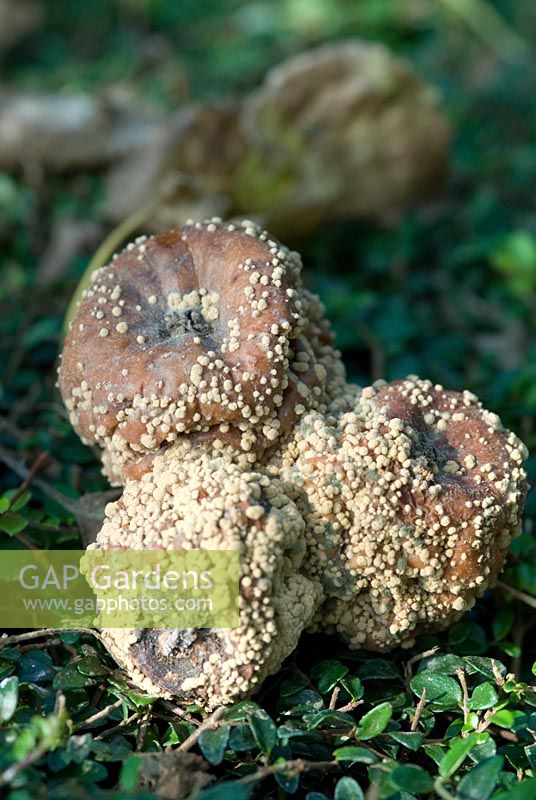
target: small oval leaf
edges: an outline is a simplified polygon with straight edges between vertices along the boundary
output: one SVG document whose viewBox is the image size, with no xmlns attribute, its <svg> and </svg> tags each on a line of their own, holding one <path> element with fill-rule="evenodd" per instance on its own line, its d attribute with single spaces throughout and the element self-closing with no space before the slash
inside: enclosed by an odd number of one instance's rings
<svg viewBox="0 0 536 800">
<path fill-rule="evenodd" d="M 225 750 L 229 740 L 230 726 L 227 722 L 218 727 L 213 729 L 208 728 L 202 731 L 199 737 L 199 745 L 204 756 L 209 763 L 215 766 L 219 765 L 223 761 Z"/>
<path fill-rule="evenodd" d="M 364 800 L 364 794 L 357 781 L 350 777 L 342 777 L 338 782 L 335 789 L 334 800 Z"/>
<path fill-rule="evenodd" d="M 356 733 L 356 738 L 363 740 L 372 738 L 382 733 L 387 726 L 391 718 L 392 712 L 392 706 L 389 702 L 385 702 L 372 709 L 363 716 L 360 721 Z"/>
</svg>

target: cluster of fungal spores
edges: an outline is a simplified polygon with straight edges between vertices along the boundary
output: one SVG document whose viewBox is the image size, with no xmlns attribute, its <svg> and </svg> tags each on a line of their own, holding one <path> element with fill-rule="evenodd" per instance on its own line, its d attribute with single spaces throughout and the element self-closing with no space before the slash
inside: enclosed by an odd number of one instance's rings
<svg viewBox="0 0 536 800">
<path fill-rule="evenodd" d="M 125 486 L 121 499 L 109 505 L 95 546 L 104 549 L 237 549 L 240 554 L 240 627 L 233 629 L 108 629 L 102 632 L 108 647 L 136 684 L 154 693 L 214 707 L 248 695 L 291 654 L 303 629 L 337 632 L 353 647 L 380 651 L 411 644 L 418 633 L 445 628 L 461 616 L 495 579 L 502 566 L 510 540 L 519 532 L 525 492 L 525 446 L 468 392 L 452 392 L 415 377 L 365 388 L 349 385 L 320 302 L 302 286 L 300 258 L 251 222 L 229 223 L 213 220 L 134 242 L 95 275 L 71 323 L 59 368 L 59 386 L 74 426 L 84 441 L 100 447 L 104 471 L 113 483 Z"/>
</svg>

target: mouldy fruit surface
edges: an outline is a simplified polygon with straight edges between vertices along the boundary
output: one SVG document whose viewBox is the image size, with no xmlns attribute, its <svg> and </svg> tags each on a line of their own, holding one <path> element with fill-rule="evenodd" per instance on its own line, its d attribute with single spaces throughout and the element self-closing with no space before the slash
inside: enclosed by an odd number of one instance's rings
<svg viewBox="0 0 536 800">
<path fill-rule="evenodd" d="M 459 618 L 498 576 L 512 537 L 519 532 L 526 489 L 524 444 L 469 392 L 453 392 L 415 377 L 362 389 L 348 384 L 320 300 L 302 288 L 299 257 L 249 221 L 227 224 L 214 220 L 135 242 L 95 275 L 71 324 L 59 372 L 60 387 L 73 423 L 84 438 L 102 447 L 105 470 L 113 481 L 126 484 L 122 498 L 110 506 L 95 546 L 106 549 L 238 549 L 240 553 L 240 624 L 237 629 L 108 629 L 102 634 L 108 647 L 136 684 L 148 691 L 212 708 L 251 695 L 266 676 L 278 670 L 306 628 L 339 633 L 354 648 L 382 651 L 411 644 L 418 633 L 443 629 Z"/>
<path fill-rule="evenodd" d="M 321 585 L 299 573 L 305 553 L 304 519 L 278 481 L 258 473 L 244 471 L 226 458 L 214 458 L 201 448 L 191 447 L 188 455 L 183 448 L 172 448 L 155 459 L 152 471 L 138 481 L 129 481 L 120 500 L 108 506 L 105 522 L 92 549 L 181 549 L 221 550 L 238 549 L 240 554 L 240 626 L 232 629 L 105 629 L 102 634 L 107 647 L 137 685 L 148 692 L 162 696 L 176 696 L 183 701 L 211 708 L 251 695 L 265 677 L 277 671 L 283 661 L 296 647 L 300 634 L 309 623 L 322 598 Z"/>
<path fill-rule="evenodd" d="M 185 435 L 197 434 L 199 439 L 217 439 L 221 446 L 231 444 L 252 463 L 309 408 L 323 408 L 327 399 L 326 381 L 329 377 L 332 392 L 345 379 L 339 355 L 331 345 L 331 337 L 320 303 L 301 287 L 301 259 L 251 222 L 224 224 L 214 219 L 149 238 L 138 239 L 93 276 L 68 330 L 59 370 L 59 385 L 73 425 L 84 440 L 103 447 L 105 471 L 114 484 L 143 473 L 158 450 Z"/>
<path fill-rule="evenodd" d="M 448 391 L 427 381 L 412 377 L 391 383 L 381 381 L 363 390 L 351 386 L 327 415 L 307 414 L 267 469 L 298 489 L 293 497 L 305 520 L 308 555 L 304 574 L 322 583 L 327 599 L 316 618 L 316 628 L 338 632 L 354 647 L 381 651 L 412 644 L 416 634 L 448 627 L 473 605 L 476 599 L 492 584 L 503 565 L 510 540 L 520 532 L 522 510 L 527 487 L 523 465 L 528 452 L 516 435 L 504 429 L 498 416 L 483 409 L 474 394 Z"/>
</svg>

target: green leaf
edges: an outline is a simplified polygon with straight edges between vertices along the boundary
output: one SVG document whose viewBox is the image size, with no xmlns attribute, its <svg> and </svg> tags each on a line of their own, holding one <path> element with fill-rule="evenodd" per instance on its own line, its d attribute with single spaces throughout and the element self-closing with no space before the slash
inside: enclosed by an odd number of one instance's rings
<svg viewBox="0 0 536 800">
<path fill-rule="evenodd" d="M 453 654 L 436 654 L 422 660 L 418 673 L 429 672 L 440 672 L 443 674 L 448 674 L 455 675 L 458 669 L 464 667 L 464 662 L 462 658 Z"/>
<path fill-rule="evenodd" d="M 510 642 L 500 642 L 499 645 L 500 649 L 509 656 L 513 658 L 517 658 L 521 655 L 522 651 L 521 647 Z"/>
<path fill-rule="evenodd" d="M 284 773 L 286 772 L 280 772 L 275 775 L 276 783 L 288 794 L 293 794 L 298 790 L 300 779 L 300 774 L 292 774 L 292 772 Z M 281 758 L 274 763 L 285 763 L 285 759 Z"/>
<path fill-rule="evenodd" d="M 536 771 L 536 744 L 535 744 L 525 746 L 524 751 L 530 766 L 534 774 Z"/>
<path fill-rule="evenodd" d="M 278 704 L 279 710 L 288 712 L 295 717 L 297 715 L 301 716 L 305 713 L 312 713 L 321 709 L 325 706 L 322 696 L 318 692 L 305 688 L 296 693 L 286 697 L 280 696 Z"/>
<path fill-rule="evenodd" d="M 494 756 L 483 761 L 462 777 L 457 787 L 457 791 L 456 796 L 457 800 L 488 800 L 494 790 L 499 778 L 505 759 L 501 756 Z"/>
<path fill-rule="evenodd" d="M 56 673 L 53 682 L 53 687 L 56 689 L 60 689 L 64 690 L 82 688 L 93 685 L 97 680 L 84 675 L 78 671 L 76 663 L 68 664 L 68 665 Z"/>
<path fill-rule="evenodd" d="M 372 764 L 376 763 L 378 761 L 378 757 L 371 751 L 364 747 L 354 746 L 345 746 L 334 750 L 333 755 L 337 761 L 345 761 L 357 763 Z"/>
<path fill-rule="evenodd" d="M 10 661 L 6 659 L 0 658 L 0 679 L 6 677 L 12 673 L 15 669 L 15 665 Z"/>
<path fill-rule="evenodd" d="M 448 778 L 452 776 L 462 764 L 472 749 L 478 743 L 478 735 L 475 733 L 463 738 L 454 739 L 445 755 L 443 756 L 439 765 L 439 775 L 443 778 Z"/>
<path fill-rule="evenodd" d="M 206 729 L 202 731 L 199 737 L 199 745 L 204 756 L 209 763 L 215 766 L 219 765 L 223 760 L 226 747 L 228 743 L 230 732 L 230 725 L 225 723 L 214 729 Z"/>
<path fill-rule="evenodd" d="M 56 673 L 56 669 L 49 654 L 45 651 L 41 650 L 32 650 L 22 655 L 19 662 L 19 668 L 18 672 L 20 681 L 25 682 L 38 683 L 51 681 Z"/>
<path fill-rule="evenodd" d="M 112 738 L 108 741 L 103 741 L 94 739 L 92 743 L 92 750 L 97 760 L 106 761 L 122 761 L 131 755 L 131 748 L 129 742 L 122 736 L 119 735 Z"/>
<path fill-rule="evenodd" d="M 424 744 L 423 748 L 425 752 L 438 766 L 442 759 L 445 754 L 445 748 L 440 745 L 434 744 Z"/>
<path fill-rule="evenodd" d="M 10 508 L 11 513 L 17 513 L 23 508 L 27 505 L 31 498 L 31 494 L 29 491 L 25 491 L 13 502 L 11 503 Z"/>
<path fill-rule="evenodd" d="M 357 781 L 350 777 L 343 777 L 339 779 L 335 788 L 334 800 L 364 800 L 364 794 Z"/>
<path fill-rule="evenodd" d="M 503 608 L 494 617 L 492 621 L 492 629 L 494 637 L 498 641 L 502 640 L 506 636 L 507 636 L 511 629 L 515 619 L 515 615 L 513 609 L 509 608 Z"/>
<path fill-rule="evenodd" d="M 368 659 L 358 670 L 359 676 L 361 680 L 391 680 L 396 679 L 400 680 L 401 677 L 399 672 L 391 662 L 384 659 Z"/>
<path fill-rule="evenodd" d="M 80 658 L 76 665 L 78 670 L 82 675 L 91 676 L 102 676 L 110 673 L 110 669 L 104 664 L 101 661 L 96 655 L 91 655 Z"/>
<path fill-rule="evenodd" d="M 310 730 L 314 730 L 320 727 L 330 727 L 346 728 L 355 726 L 355 721 L 351 715 L 340 711 L 326 709 L 315 714 L 308 720 L 307 728 Z"/>
<path fill-rule="evenodd" d="M 353 701 L 358 701 L 363 697 L 364 689 L 363 685 L 358 677 L 354 676 L 345 676 L 340 682 L 341 686 L 348 692 L 351 697 Z"/>
<path fill-rule="evenodd" d="M 311 677 L 317 681 L 318 689 L 323 694 L 331 691 L 344 676 L 348 674 L 349 669 L 336 660 L 327 660 L 319 663 L 311 670 Z"/>
<path fill-rule="evenodd" d="M 131 792 L 135 790 L 138 784 L 142 762 L 142 756 L 132 755 L 122 764 L 119 779 L 121 789 L 126 792 Z"/>
<path fill-rule="evenodd" d="M 277 727 L 269 715 L 263 710 L 259 708 L 247 714 L 248 720 L 255 739 L 261 751 L 265 756 L 269 756 L 277 742 Z"/>
<path fill-rule="evenodd" d="M 512 728 L 514 724 L 514 716 L 512 712 L 507 709 L 501 709 L 494 714 L 491 718 L 491 722 L 496 725 L 500 727 L 507 728 Z"/>
<path fill-rule="evenodd" d="M 508 235 L 504 240 L 502 246 L 494 251 L 491 255 L 491 263 L 507 280 L 511 290 L 515 294 L 524 294 L 533 290 L 536 283 L 536 240 L 530 232 L 523 230 L 518 230 Z"/>
<path fill-rule="evenodd" d="M 372 709 L 361 718 L 356 733 L 356 739 L 366 740 L 374 737 L 382 733 L 387 726 L 391 718 L 393 709 L 391 703 L 385 702 Z"/>
<path fill-rule="evenodd" d="M 257 747 L 256 741 L 252 731 L 248 724 L 243 723 L 238 725 L 232 729 L 229 740 L 229 747 L 236 752 L 243 752 L 251 750 Z"/>
<path fill-rule="evenodd" d="M 392 731 L 390 734 L 391 738 L 408 749 L 413 750 L 418 750 L 421 746 L 424 740 L 424 734 L 417 732 L 412 732 Z"/>
<path fill-rule="evenodd" d="M 465 662 L 465 666 L 469 675 L 477 673 L 483 674 L 488 680 L 496 681 L 495 674 L 496 673 L 503 677 L 507 674 L 507 669 L 501 662 L 496 659 L 479 656 L 465 656 L 463 660 Z"/>
<path fill-rule="evenodd" d="M 160 742 L 163 747 L 179 744 L 186 740 L 194 731 L 197 728 L 193 725 L 184 721 L 183 722 L 173 723 L 169 723 L 169 726 L 163 738 L 161 738 Z"/>
<path fill-rule="evenodd" d="M 0 530 L 1 530 L 9 535 L 16 535 L 26 528 L 28 522 L 24 517 L 7 512 L 0 517 Z"/>
<path fill-rule="evenodd" d="M 254 788 L 254 783 L 240 783 L 236 781 L 225 781 L 203 790 L 196 796 L 196 800 L 249 800 Z"/>
<path fill-rule="evenodd" d="M 119 699 L 124 700 L 128 704 L 128 700 L 136 707 L 145 707 L 153 704 L 157 698 L 153 696 L 145 694 L 140 690 L 136 690 L 127 685 L 125 682 L 109 675 L 108 680 L 109 691 Z M 97 681 L 93 678 L 88 676 L 85 679 L 87 685 L 91 685 Z M 190 710 L 192 707 L 188 706 L 186 710 Z M 195 711 L 200 710 L 196 708 Z"/>
<path fill-rule="evenodd" d="M 300 691 L 308 685 L 308 681 L 306 678 L 294 677 L 285 681 L 281 684 L 280 693 L 281 696 L 284 697 L 292 695 Z"/>
<path fill-rule="evenodd" d="M 502 792 L 498 795 L 494 795 L 493 800 L 533 800 L 536 796 L 536 778 L 531 778 L 529 779 L 509 788 L 506 792 Z"/>
<path fill-rule="evenodd" d="M 91 752 L 93 740 L 91 734 L 72 735 L 67 741 L 65 748 L 65 755 L 69 762 L 73 762 L 81 765 Z"/>
<path fill-rule="evenodd" d="M 462 690 L 458 682 L 451 677 L 440 673 L 430 672 L 418 673 L 411 681 L 410 686 L 413 692 L 420 698 L 426 688 L 426 702 L 435 706 L 443 708 L 450 708 L 458 706 L 462 700 Z"/>
<path fill-rule="evenodd" d="M 479 724 L 480 720 L 479 716 L 477 712 L 473 711 L 467 715 L 467 721 L 462 727 L 462 732 L 468 732 L 466 731 L 476 730 Z"/>
<path fill-rule="evenodd" d="M 98 783 L 105 780 L 108 776 L 107 770 L 103 765 L 93 761 L 86 760 L 80 767 L 80 777 L 85 781 L 92 783 Z M 144 800 L 143 797 L 138 796 L 139 800 Z"/>
<path fill-rule="evenodd" d="M 485 733 L 479 735 L 479 743 L 471 750 L 470 759 L 476 764 L 480 763 L 485 760 L 494 756 L 497 754 L 497 748 L 496 743 L 489 733 Z"/>
<path fill-rule="evenodd" d="M 466 617 L 461 621 L 452 626 L 449 631 L 449 639 L 455 652 L 460 655 L 469 655 L 485 653 L 488 647 L 485 631 L 482 627 L 472 620 Z"/>
<path fill-rule="evenodd" d="M 226 710 L 224 714 L 224 718 L 229 721 L 239 721 L 246 720 L 249 713 L 252 713 L 259 709 L 258 704 L 253 701 L 245 700 L 237 703 Z"/>
<path fill-rule="evenodd" d="M 19 681 L 16 676 L 11 676 L 0 681 L 0 723 L 5 722 L 10 720 L 16 710 L 18 699 L 18 691 Z"/>
<path fill-rule="evenodd" d="M 418 766 L 408 764 L 406 765 L 400 765 L 395 767 L 390 776 L 390 782 L 398 789 L 416 795 L 426 794 L 432 791 L 434 783 L 433 779 L 425 770 Z"/>
<path fill-rule="evenodd" d="M 472 710 L 481 710 L 493 707 L 498 701 L 498 695 L 494 686 L 490 683 L 482 683 L 475 687 L 471 697 L 468 702 L 468 708 Z"/>
</svg>

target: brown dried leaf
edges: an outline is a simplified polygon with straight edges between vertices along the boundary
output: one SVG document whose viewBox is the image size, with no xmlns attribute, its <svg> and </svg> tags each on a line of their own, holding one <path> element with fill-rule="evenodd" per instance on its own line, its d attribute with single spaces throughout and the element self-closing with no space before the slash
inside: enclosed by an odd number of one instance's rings
<svg viewBox="0 0 536 800">
<path fill-rule="evenodd" d="M 173 192 L 167 193 L 158 215 L 157 228 L 180 227 L 189 217 L 198 219 L 208 215 L 226 215 L 232 211 L 232 200 L 229 189 L 246 147 L 240 129 L 237 108 L 231 105 L 225 106 L 196 105 L 185 108 L 175 114 L 167 124 L 162 126 L 150 148 L 141 149 L 111 170 L 107 180 L 107 215 L 114 220 L 120 220 L 142 207 L 155 196 L 162 184 L 173 176 L 175 183 Z"/>
<path fill-rule="evenodd" d="M 78 525 L 82 542 L 85 548 L 96 540 L 97 535 L 102 526 L 105 515 L 105 509 L 107 504 L 116 500 L 120 495 L 120 490 L 115 489 L 106 491 L 86 493 L 79 498 L 71 502 L 69 509 L 74 515 Z"/>
</svg>

